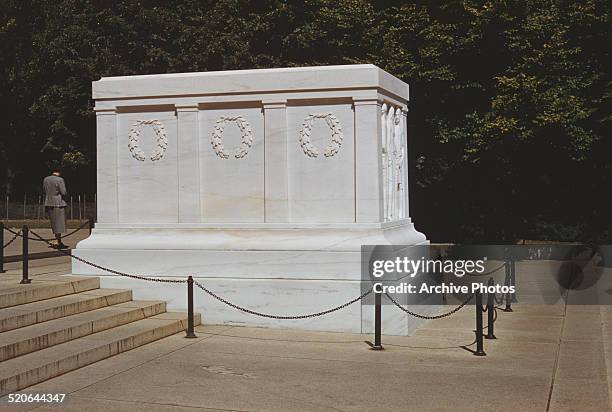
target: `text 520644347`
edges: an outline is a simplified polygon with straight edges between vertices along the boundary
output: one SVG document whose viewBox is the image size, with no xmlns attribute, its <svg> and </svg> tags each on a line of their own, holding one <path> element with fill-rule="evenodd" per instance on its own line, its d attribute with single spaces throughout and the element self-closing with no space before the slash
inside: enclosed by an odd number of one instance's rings
<svg viewBox="0 0 612 412">
<path fill-rule="evenodd" d="M 5 402 L 11 404 L 41 403 L 64 403 L 67 399 L 66 393 L 12 393 L 5 396 L 4 399 Z"/>
</svg>

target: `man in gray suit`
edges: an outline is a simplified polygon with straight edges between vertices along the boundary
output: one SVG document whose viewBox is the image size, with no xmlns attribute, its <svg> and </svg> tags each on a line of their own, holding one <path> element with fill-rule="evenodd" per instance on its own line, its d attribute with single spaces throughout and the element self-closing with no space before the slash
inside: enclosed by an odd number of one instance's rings
<svg viewBox="0 0 612 412">
<path fill-rule="evenodd" d="M 62 243 L 62 233 L 66 232 L 66 219 L 65 210 L 67 205 L 63 198 L 67 193 L 64 179 L 60 176 L 61 172 L 59 167 L 53 167 L 51 175 L 44 178 L 43 183 L 43 188 L 45 196 L 44 206 L 51 223 L 51 227 L 56 239 L 56 244 L 52 247 L 59 249 L 65 249 L 69 247 Z"/>
</svg>

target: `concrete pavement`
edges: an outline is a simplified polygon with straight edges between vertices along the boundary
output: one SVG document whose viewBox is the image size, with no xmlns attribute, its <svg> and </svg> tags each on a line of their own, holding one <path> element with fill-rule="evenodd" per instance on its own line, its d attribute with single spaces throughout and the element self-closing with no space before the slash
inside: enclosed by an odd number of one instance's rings
<svg viewBox="0 0 612 412">
<path fill-rule="evenodd" d="M 67 237 L 63 238 L 63 243 L 64 243 L 72 248 L 80 241 L 88 237 L 89 235 L 89 230 L 85 228 Z M 16 238 L 4 251 L 5 256 L 21 255 L 22 251 L 22 238 Z M 54 249 L 50 248 L 45 242 L 30 240 L 29 243 L 29 252 L 33 253 L 53 251 Z M 53 234 L 51 230 L 46 228 L 35 228 L 34 231 L 41 236 L 47 239 L 54 238 Z M 13 239 L 14 235 L 7 231 L 4 231 L 4 243 L 6 243 Z M 72 232 L 73 229 L 68 229 L 68 232 Z M 11 229 L 15 231 L 19 229 L 13 228 Z M 33 238 L 35 236 L 29 236 Z"/>
</svg>

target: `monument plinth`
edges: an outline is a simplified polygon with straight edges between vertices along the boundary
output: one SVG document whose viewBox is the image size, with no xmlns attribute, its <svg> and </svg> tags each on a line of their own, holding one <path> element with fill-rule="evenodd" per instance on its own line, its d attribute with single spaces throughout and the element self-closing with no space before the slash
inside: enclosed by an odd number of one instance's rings
<svg viewBox="0 0 612 412">
<path fill-rule="evenodd" d="M 93 82 L 97 128 L 97 177 L 98 220 L 91 236 L 80 243 L 72 253 L 106 267 L 130 273 L 167 277 L 192 275 L 217 293 L 248 308 L 280 314 L 296 314 L 327 309 L 360 295 L 360 246 L 366 244 L 422 244 L 427 238 L 415 230 L 408 213 L 406 130 L 408 85 L 373 65 L 337 66 L 112 77 Z M 195 300 L 207 323 L 277 324 L 311 329 L 369 331 L 371 317 L 357 304 L 327 317 L 283 324 L 244 314 L 201 295 Z M 183 287 L 157 285 L 113 276 L 74 260 L 73 274 L 102 276 L 103 286 L 132 287 L 137 297 L 168 298 L 170 307 L 186 307 Z M 410 330 L 410 321 L 398 314 L 398 334 Z"/>
</svg>

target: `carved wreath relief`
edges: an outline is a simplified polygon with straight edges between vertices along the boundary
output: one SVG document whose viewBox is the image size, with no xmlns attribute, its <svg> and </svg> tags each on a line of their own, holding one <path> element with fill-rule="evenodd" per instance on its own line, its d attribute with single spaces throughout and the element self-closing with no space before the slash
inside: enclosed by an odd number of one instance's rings
<svg viewBox="0 0 612 412">
<path fill-rule="evenodd" d="M 141 148 L 140 149 L 139 141 L 142 129 L 147 126 L 151 126 L 156 136 L 156 147 L 151 153 L 149 157 L 151 161 L 157 161 L 163 158 L 168 145 L 168 140 L 167 133 L 162 123 L 158 120 L 139 120 L 134 123 L 130 129 L 128 137 L 128 147 L 133 158 L 140 161 L 146 161 L 147 156 Z"/>
<path fill-rule="evenodd" d="M 250 123 L 241 115 L 221 116 L 216 122 L 211 135 L 211 145 L 216 155 L 223 159 L 229 159 L 232 154 L 235 159 L 245 158 L 253 144 L 253 132 Z M 144 162 L 148 157 L 152 161 L 157 161 L 163 158 L 168 146 L 168 137 L 164 125 L 158 120 L 137 120 L 130 129 L 128 137 L 128 147 L 133 158 Z M 337 117 L 330 113 L 316 113 L 308 115 L 304 120 L 299 135 L 299 143 L 303 151 L 308 157 L 315 158 L 320 155 L 320 149 L 313 144 L 311 140 L 312 127 L 316 119 L 321 119 L 325 121 L 331 132 L 330 143 L 322 154 L 326 157 L 333 157 L 338 153 L 343 141 L 343 134 L 340 122 Z M 226 124 L 234 121 L 241 132 L 241 142 L 231 155 L 223 145 L 223 134 Z M 156 136 L 156 147 L 148 156 L 141 148 L 139 142 L 143 127 L 151 126 Z"/>
<path fill-rule="evenodd" d="M 240 145 L 234 152 L 233 156 L 237 159 L 245 157 L 248 153 L 253 144 L 253 132 L 250 124 L 242 115 L 238 115 L 234 116 L 222 116 L 217 120 L 212 133 L 211 140 L 212 147 L 218 157 L 224 159 L 228 159 L 230 155 L 223 146 L 222 141 L 222 137 L 225 126 L 228 122 L 235 122 L 240 130 L 242 136 Z"/>
<path fill-rule="evenodd" d="M 340 123 L 336 116 L 330 113 L 315 113 L 307 116 L 303 121 L 302 128 L 299 133 L 299 143 L 304 153 L 311 158 L 315 158 L 319 156 L 319 150 L 310 140 L 312 129 L 315 119 L 323 119 L 329 127 L 331 131 L 331 141 L 323 154 L 326 157 L 332 157 L 338 153 L 343 141 L 343 135 Z"/>
</svg>

